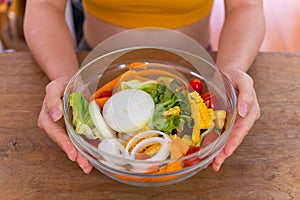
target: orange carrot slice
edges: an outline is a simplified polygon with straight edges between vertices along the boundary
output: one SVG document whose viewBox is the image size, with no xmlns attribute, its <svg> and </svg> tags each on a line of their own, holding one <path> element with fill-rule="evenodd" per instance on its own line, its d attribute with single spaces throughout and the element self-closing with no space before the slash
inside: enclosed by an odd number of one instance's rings
<svg viewBox="0 0 300 200">
<path fill-rule="evenodd" d="M 170 145 L 171 153 L 171 159 L 174 159 L 179 158 L 186 154 L 189 149 L 189 146 L 185 143 L 184 143 L 182 139 L 178 137 L 174 138 L 176 139 L 173 139 Z"/>
<path fill-rule="evenodd" d="M 143 69 L 147 69 L 147 65 L 141 62 L 134 62 L 129 65 L 129 70 L 135 69 L 136 68 Z"/>
<path fill-rule="evenodd" d="M 152 75 L 159 75 L 168 76 L 172 78 L 174 78 L 182 82 L 187 89 L 189 87 L 188 82 L 182 78 L 170 72 L 157 69 L 147 69 L 147 66 L 143 63 L 139 62 L 135 62 L 131 64 L 130 63 L 129 69 L 130 69 L 104 85 L 97 90 L 94 94 L 90 96 L 90 100 L 96 99 L 100 97 L 101 94 L 105 91 L 112 91 L 115 87 L 115 91 L 120 91 L 121 89 L 121 84 L 117 85 L 118 82 L 128 81 L 134 79 L 142 81 L 146 81 L 151 79 L 143 76 Z M 137 71 L 133 70 L 135 68 L 145 69 L 143 70 Z"/>
<path fill-rule="evenodd" d="M 123 75 L 119 75 L 119 76 L 112 80 L 107 83 L 98 89 L 95 93 L 91 95 L 89 99 L 90 99 L 91 102 L 91 100 L 99 98 L 104 91 L 112 91 L 115 86 L 118 82 L 122 76 Z"/>
<path fill-rule="evenodd" d="M 110 97 L 102 97 L 104 98 L 99 98 L 95 99 L 96 103 L 98 104 L 100 108 L 103 108 L 104 105 Z"/>
<path fill-rule="evenodd" d="M 138 76 L 136 71 L 134 70 L 130 70 L 126 71 L 126 72 L 122 74 L 121 78 L 119 79 L 119 83 L 129 81 L 134 79 L 143 82 L 150 80 L 149 78 L 141 77 L 143 76 Z M 117 84 L 114 89 L 115 93 L 116 92 L 121 90 L 121 84 Z"/>
</svg>

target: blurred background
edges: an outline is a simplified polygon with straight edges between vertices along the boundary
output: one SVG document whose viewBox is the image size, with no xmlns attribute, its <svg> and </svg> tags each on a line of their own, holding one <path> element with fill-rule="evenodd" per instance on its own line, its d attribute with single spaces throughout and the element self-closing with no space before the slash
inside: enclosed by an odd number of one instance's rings
<svg viewBox="0 0 300 200">
<path fill-rule="evenodd" d="M 300 0 L 264 0 L 264 8 L 266 20 L 266 33 L 264 41 L 261 47 L 261 51 L 300 51 Z M 22 24 L 23 26 L 23 18 L 26 0 L 0 0 L 0 52 L 7 51 L 28 51 L 24 38 Z M 211 18 L 211 38 L 212 50 L 217 50 L 218 40 L 224 19 L 224 4 L 223 0 L 215 0 Z M 78 28 L 75 27 L 79 25 L 74 23 L 74 16 L 78 22 L 78 18 L 75 17 L 80 17 L 80 9 L 78 6 L 81 0 L 69 0 L 66 10 L 66 19 L 70 29 L 72 32 L 75 44 L 82 33 Z"/>
<path fill-rule="evenodd" d="M 300 51 L 300 0 L 263 0 L 265 17 L 266 19 L 266 31 L 265 38 L 261 47 L 261 51 Z M 212 33 L 211 41 L 214 51 L 217 47 L 218 39 L 224 18 L 224 4 L 222 0 L 215 0 L 212 14 L 211 19 L 211 25 Z"/>
</svg>

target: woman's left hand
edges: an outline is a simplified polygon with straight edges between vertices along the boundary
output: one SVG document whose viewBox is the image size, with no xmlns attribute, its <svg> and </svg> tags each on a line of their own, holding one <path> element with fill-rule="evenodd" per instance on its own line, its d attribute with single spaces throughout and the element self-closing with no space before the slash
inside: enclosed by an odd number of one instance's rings
<svg viewBox="0 0 300 200">
<path fill-rule="evenodd" d="M 233 85 L 233 86 L 237 92 L 237 96 L 238 102 L 237 106 L 238 110 L 238 115 L 230 137 L 227 142 L 225 148 L 217 156 L 214 160 L 212 166 L 213 170 L 218 171 L 225 159 L 231 155 L 237 148 L 240 145 L 244 138 L 248 133 L 255 122 L 260 116 L 260 110 L 255 91 L 252 78 L 245 72 L 238 69 L 234 69 L 229 72 L 223 72 L 229 79 Z"/>
</svg>

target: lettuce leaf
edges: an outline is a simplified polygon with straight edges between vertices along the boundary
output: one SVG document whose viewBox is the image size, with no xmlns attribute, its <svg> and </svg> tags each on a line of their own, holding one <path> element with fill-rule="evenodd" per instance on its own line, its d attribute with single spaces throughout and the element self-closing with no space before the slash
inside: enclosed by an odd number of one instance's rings
<svg viewBox="0 0 300 200">
<path fill-rule="evenodd" d="M 187 92 L 181 89 L 178 89 L 177 84 L 175 80 L 172 80 L 166 85 L 165 81 L 161 81 L 156 85 L 156 89 L 152 91 L 151 95 L 154 100 L 155 104 L 155 109 L 153 118 L 152 125 L 155 129 L 160 130 L 168 134 L 179 134 L 183 132 L 183 131 L 192 127 L 191 122 L 192 120 L 190 116 L 190 108 L 187 95 Z M 180 115 L 173 115 L 165 116 L 163 113 L 176 106 L 180 106 Z"/>
<path fill-rule="evenodd" d="M 155 81 L 150 80 L 148 81 L 142 82 L 138 80 L 134 79 L 129 81 L 123 82 L 122 81 L 121 86 L 122 90 L 127 89 L 139 89 L 144 91 L 148 93 L 155 89 L 157 82 Z"/>
<path fill-rule="evenodd" d="M 101 138 L 101 134 L 99 132 L 96 128 L 91 118 L 89 111 L 89 102 L 83 97 L 82 93 L 76 92 L 73 93 L 69 95 L 69 102 L 70 106 L 72 109 L 72 121 L 73 125 L 75 128 L 75 132 L 78 134 L 82 134 L 86 136 L 89 139 Z"/>
</svg>

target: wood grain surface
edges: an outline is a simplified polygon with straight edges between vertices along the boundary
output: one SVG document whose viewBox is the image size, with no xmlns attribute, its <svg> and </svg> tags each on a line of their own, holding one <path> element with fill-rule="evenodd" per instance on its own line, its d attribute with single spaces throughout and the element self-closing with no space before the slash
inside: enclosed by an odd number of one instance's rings
<svg viewBox="0 0 300 200">
<path fill-rule="evenodd" d="M 196 175 L 178 184 L 167 186 L 150 188 L 129 186 L 110 179 L 94 169 L 89 175 L 84 174 L 77 164 L 70 161 L 58 146 L 37 125 L 37 120 L 48 80 L 44 73 L 40 69 L 29 52 L 20 52 L 16 53 L 0 53 L 0 193 L 0 199 L 112 199 L 123 199 L 127 200 L 150 199 L 187 199 L 191 200 L 198 199 L 300 199 L 300 65 L 300 53 L 260 53 L 249 72 L 254 80 L 261 109 L 261 116 L 236 152 L 225 161 L 220 171 L 216 173 L 209 167 Z M 82 59 L 87 54 L 80 54 L 78 58 Z"/>
</svg>

